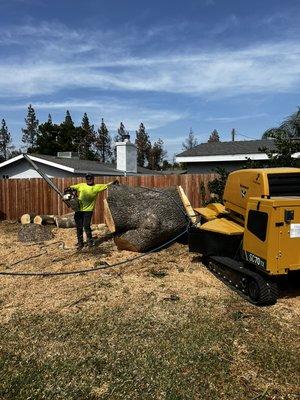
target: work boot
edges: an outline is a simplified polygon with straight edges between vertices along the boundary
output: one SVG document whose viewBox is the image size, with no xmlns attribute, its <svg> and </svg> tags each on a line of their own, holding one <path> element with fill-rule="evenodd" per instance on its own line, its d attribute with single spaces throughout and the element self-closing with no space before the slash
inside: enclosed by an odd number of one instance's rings
<svg viewBox="0 0 300 400">
<path fill-rule="evenodd" d="M 87 243 L 88 245 L 88 247 L 94 247 L 95 245 L 95 241 L 93 239 L 89 239 Z"/>
<path fill-rule="evenodd" d="M 82 242 L 78 242 L 76 245 L 77 251 L 79 251 L 83 249 L 84 245 L 84 243 Z"/>
</svg>

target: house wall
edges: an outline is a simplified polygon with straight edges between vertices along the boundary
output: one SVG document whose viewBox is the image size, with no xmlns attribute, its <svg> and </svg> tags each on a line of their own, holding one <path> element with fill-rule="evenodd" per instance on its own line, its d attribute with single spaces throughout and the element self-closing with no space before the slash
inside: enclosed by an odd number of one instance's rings
<svg viewBox="0 0 300 400">
<path fill-rule="evenodd" d="M 246 160 L 244 161 L 239 161 L 231 162 L 233 161 L 215 162 L 205 162 L 201 163 L 197 162 L 193 163 L 186 163 L 186 167 L 187 171 L 188 174 L 203 173 L 213 173 L 216 168 L 224 168 L 230 172 L 238 169 L 242 169 L 245 166 Z"/>
<path fill-rule="evenodd" d="M 40 176 L 33 168 L 24 158 L 14 163 L 8 165 L 0 169 L 0 180 L 8 175 L 9 179 L 18 178 L 40 178 Z M 61 170 L 57 168 L 53 167 L 37 162 L 35 162 L 38 167 L 51 178 L 54 177 L 61 177 L 61 178 L 74 176 L 74 174 L 68 171 Z"/>
</svg>

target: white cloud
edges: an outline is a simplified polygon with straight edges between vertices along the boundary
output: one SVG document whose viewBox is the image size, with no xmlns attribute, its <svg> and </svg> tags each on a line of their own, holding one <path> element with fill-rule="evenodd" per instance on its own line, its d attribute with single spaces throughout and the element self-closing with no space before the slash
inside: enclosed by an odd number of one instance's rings
<svg viewBox="0 0 300 400">
<path fill-rule="evenodd" d="M 205 5 L 210 6 L 215 5 L 215 0 L 205 0 Z"/>
<path fill-rule="evenodd" d="M 112 98 L 102 98 L 98 100 L 90 100 L 70 99 L 59 102 L 33 102 L 32 105 L 37 110 L 45 110 L 50 113 L 53 111 L 61 110 L 64 114 L 67 108 L 71 113 L 79 122 L 84 112 L 87 112 L 92 123 L 98 124 L 103 116 L 108 124 L 114 131 L 118 128 L 121 121 L 124 121 L 127 129 L 131 131 L 136 130 L 142 121 L 148 129 L 155 129 L 165 125 L 187 117 L 187 114 L 183 112 L 177 112 L 173 110 L 164 109 L 159 109 L 143 106 L 134 101 L 123 101 Z M 10 111 L 23 110 L 27 109 L 28 104 L 22 103 L 11 105 L 0 104 L 0 110 Z"/>
<path fill-rule="evenodd" d="M 261 118 L 268 116 L 268 114 L 266 113 L 259 113 L 257 114 L 253 114 L 237 116 L 219 117 L 209 117 L 204 120 L 208 121 L 225 122 L 231 122 L 235 121 L 252 119 Z"/>
<path fill-rule="evenodd" d="M 287 91 L 298 92 L 300 81 L 300 45 L 296 43 L 285 43 L 261 45 L 242 50 L 230 50 L 198 52 L 186 52 L 171 54 L 163 54 L 140 58 L 128 56 L 124 57 L 100 56 L 94 54 L 90 57 L 72 61 L 46 57 L 39 60 L 30 60 L 24 56 L 24 62 L 10 62 L 6 60 L 0 63 L 0 96 L 30 96 L 35 94 L 50 93 L 65 89 L 90 88 L 101 90 L 146 91 L 189 94 L 202 96 L 217 93 L 219 97 L 244 93 L 279 92 Z M 77 52 L 85 51 L 82 44 Z"/>
<path fill-rule="evenodd" d="M 40 25 L 27 25 L 9 29 L 0 28 L 0 44 L 4 47 L 8 45 L 15 49 L 14 56 L 2 58 L 0 62 L 0 97 L 20 97 L 56 93 L 74 89 L 92 89 L 97 91 L 150 92 L 185 94 L 200 96 L 232 96 L 247 93 L 260 93 L 299 92 L 300 84 L 300 43 L 288 40 L 282 42 L 257 44 L 249 47 L 237 49 L 213 49 L 177 48 L 172 50 L 150 51 L 146 54 L 147 45 L 143 50 L 143 55 L 139 56 L 134 47 L 151 39 L 151 32 L 144 37 L 133 30 L 128 32 L 120 32 L 92 30 L 72 30 L 60 24 L 41 23 Z M 235 16 L 230 16 L 229 22 L 238 23 Z M 226 29 L 227 21 L 222 29 Z"/>
</svg>

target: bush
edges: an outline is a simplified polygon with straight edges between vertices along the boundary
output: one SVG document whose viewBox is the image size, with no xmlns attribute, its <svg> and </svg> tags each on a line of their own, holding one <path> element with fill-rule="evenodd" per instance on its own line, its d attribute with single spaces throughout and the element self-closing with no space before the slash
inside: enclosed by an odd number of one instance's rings
<svg viewBox="0 0 300 400">
<path fill-rule="evenodd" d="M 208 183 L 208 189 L 210 193 L 211 198 L 210 200 L 206 202 L 206 204 L 213 203 L 222 203 L 223 205 L 223 195 L 228 175 L 229 175 L 229 171 L 228 171 L 224 168 L 217 168 L 213 171 L 216 172 L 219 176 L 212 181 Z M 202 192 L 203 192 L 203 188 L 202 187 Z M 202 194 L 202 199 L 203 197 L 203 193 Z"/>
</svg>

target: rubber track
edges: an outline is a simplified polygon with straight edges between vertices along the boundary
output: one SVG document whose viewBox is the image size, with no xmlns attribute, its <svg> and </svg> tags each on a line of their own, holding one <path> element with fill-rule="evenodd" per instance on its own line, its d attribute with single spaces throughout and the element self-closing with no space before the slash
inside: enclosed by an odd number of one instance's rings
<svg viewBox="0 0 300 400">
<path fill-rule="evenodd" d="M 274 305 L 277 301 L 278 293 L 277 285 L 275 282 L 266 279 L 262 276 L 257 273 L 250 270 L 244 267 L 242 263 L 238 262 L 227 257 L 222 257 L 217 256 L 213 257 L 208 257 L 206 264 L 210 271 L 217 277 L 227 285 L 252 304 L 260 306 Z M 239 280 L 240 282 L 243 277 L 249 280 L 249 278 L 255 280 L 258 285 L 260 293 L 258 301 L 255 301 L 250 298 L 245 287 L 236 285 L 232 281 L 219 267 L 225 268 L 232 273 L 233 273 L 240 278 Z"/>
</svg>

